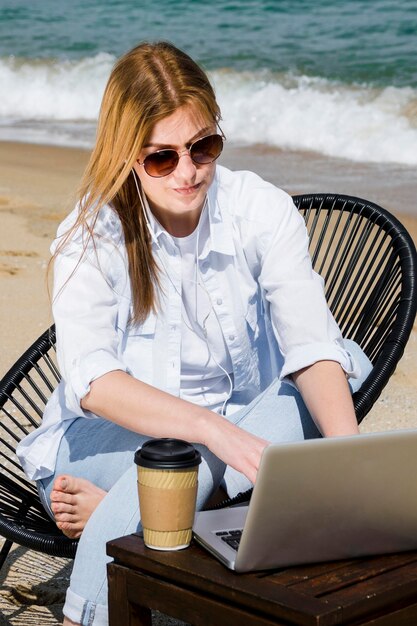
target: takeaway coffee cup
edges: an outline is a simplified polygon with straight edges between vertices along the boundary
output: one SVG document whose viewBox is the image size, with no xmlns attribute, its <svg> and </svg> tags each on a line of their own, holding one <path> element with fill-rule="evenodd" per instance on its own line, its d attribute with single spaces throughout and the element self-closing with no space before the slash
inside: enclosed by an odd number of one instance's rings
<svg viewBox="0 0 417 626">
<path fill-rule="evenodd" d="M 135 454 L 134 459 L 137 466 L 138 478 L 138 490 L 142 525 L 145 545 L 151 548 L 159 550 L 179 550 L 188 546 L 191 541 L 195 510 L 198 480 L 198 466 L 201 461 L 201 455 L 191 444 L 185 441 L 170 438 L 148 440 Z"/>
</svg>

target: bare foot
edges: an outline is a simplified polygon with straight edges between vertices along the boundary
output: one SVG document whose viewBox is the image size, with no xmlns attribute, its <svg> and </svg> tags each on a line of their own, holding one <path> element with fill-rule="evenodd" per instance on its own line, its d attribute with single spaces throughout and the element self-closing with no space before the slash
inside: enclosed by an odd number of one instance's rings
<svg viewBox="0 0 417 626">
<path fill-rule="evenodd" d="M 68 538 L 79 538 L 90 516 L 106 494 L 106 492 L 89 481 L 82 478 L 78 478 L 66 475 L 63 475 L 56 478 L 51 495 L 51 507 L 58 527 Z"/>
</svg>

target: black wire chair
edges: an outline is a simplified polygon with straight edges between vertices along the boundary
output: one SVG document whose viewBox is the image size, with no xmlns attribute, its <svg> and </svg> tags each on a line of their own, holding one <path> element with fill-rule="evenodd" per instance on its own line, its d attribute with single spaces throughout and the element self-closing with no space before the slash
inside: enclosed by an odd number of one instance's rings
<svg viewBox="0 0 417 626">
<path fill-rule="evenodd" d="M 403 353 L 415 319 L 417 302 L 416 289 L 416 251 L 413 242 L 404 227 L 389 212 L 370 202 L 347 196 L 323 194 L 294 196 L 294 201 L 305 220 L 310 237 L 310 252 L 314 267 L 325 279 L 328 303 L 345 337 L 355 340 L 363 349 L 373 363 L 373 369 L 360 390 L 353 395 L 358 423 L 368 413 L 387 383 Z M 77 541 L 66 538 L 58 529 L 43 509 L 35 485 L 26 479 L 15 454 L 15 448 L 20 439 L 40 424 L 45 404 L 60 378 L 55 358 L 55 330 L 52 326 L 26 351 L 0 382 L 0 533 L 6 540 L 0 554 L 0 568 L 4 562 L 13 542 L 54 556 L 75 557 Z"/>
</svg>

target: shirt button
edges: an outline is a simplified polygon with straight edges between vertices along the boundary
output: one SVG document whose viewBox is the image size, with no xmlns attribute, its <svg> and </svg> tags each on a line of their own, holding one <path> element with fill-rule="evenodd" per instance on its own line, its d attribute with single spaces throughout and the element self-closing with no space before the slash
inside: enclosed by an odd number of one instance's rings
<svg viewBox="0 0 417 626">
<path fill-rule="evenodd" d="M 232 333 L 230 336 L 229 334 L 229 339 L 230 341 L 234 341 L 235 337 Z"/>
<path fill-rule="evenodd" d="M 219 307 L 222 303 L 223 302 L 221 298 L 218 298 L 217 301 L 217 305 L 219 305 Z"/>
</svg>

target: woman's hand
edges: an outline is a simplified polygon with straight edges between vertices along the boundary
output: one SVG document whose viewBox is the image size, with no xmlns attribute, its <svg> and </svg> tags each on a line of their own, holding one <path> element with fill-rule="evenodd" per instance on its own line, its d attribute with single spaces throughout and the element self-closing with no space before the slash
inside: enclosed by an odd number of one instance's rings
<svg viewBox="0 0 417 626">
<path fill-rule="evenodd" d="M 229 422 L 224 418 L 213 413 L 211 417 L 207 422 L 204 429 L 205 435 L 203 442 L 213 453 L 225 463 L 243 474 L 254 484 L 256 480 L 257 473 L 263 451 L 269 442 L 250 433 Z"/>
</svg>

